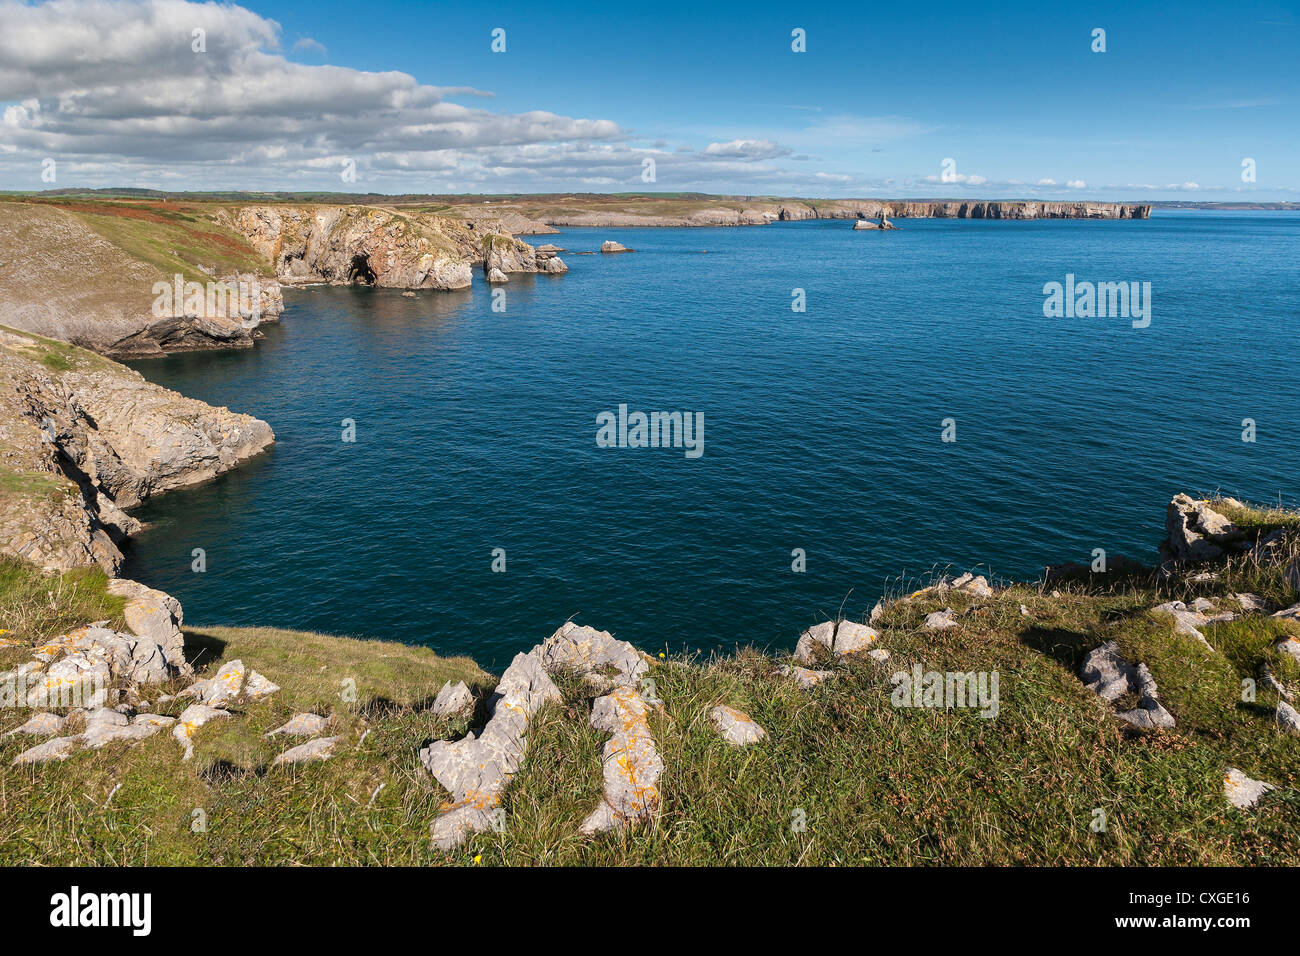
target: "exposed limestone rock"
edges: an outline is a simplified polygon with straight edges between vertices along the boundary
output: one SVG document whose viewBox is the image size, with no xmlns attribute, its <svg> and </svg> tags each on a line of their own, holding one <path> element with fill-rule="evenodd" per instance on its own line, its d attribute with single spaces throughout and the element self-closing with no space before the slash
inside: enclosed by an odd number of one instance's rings
<svg viewBox="0 0 1300 956">
<path fill-rule="evenodd" d="M 509 279 L 501 269 L 494 267 L 488 272 L 487 281 L 492 284 L 499 284 L 508 283 Z"/>
<path fill-rule="evenodd" d="M 709 716 L 712 723 L 727 743 L 741 747 L 761 741 L 766 735 L 762 727 L 745 713 L 725 705 L 718 705 L 711 709 Z"/>
<path fill-rule="evenodd" d="M 1224 779 L 1224 788 L 1225 796 L 1231 804 L 1239 809 L 1248 809 L 1254 806 L 1264 794 L 1277 789 L 1275 785 L 1252 779 L 1238 769 L 1230 768 L 1227 772 Z"/>
<path fill-rule="evenodd" d="M 208 480 L 261 452 L 274 441 L 270 427 L 260 420 L 182 397 L 149 382 L 135 372 L 108 360 L 73 350 L 57 353 L 73 367 L 61 371 L 42 362 L 52 347 L 36 338 L 0 330 L 0 465 L 22 476 L 31 494 L 6 496 L 6 507 L 0 511 L 0 550 L 42 567 L 60 569 L 98 565 L 114 576 L 124 560 L 118 544 L 139 525 L 123 511 L 154 494 Z"/>
<path fill-rule="evenodd" d="M 1176 562 L 1193 562 L 1207 560 L 1222 556 L 1227 545 L 1240 537 L 1240 529 L 1228 519 L 1210 507 L 1207 501 L 1194 499 L 1184 494 L 1177 494 L 1171 501 L 1167 509 L 1166 528 L 1169 536 L 1167 546 L 1170 554 Z"/>
<path fill-rule="evenodd" d="M 1182 602 L 1167 602 L 1153 608 L 1151 613 L 1172 616 L 1176 632 L 1195 638 L 1209 650 L 1215 650 L 1204 635 L 1198 628 L 1221 618 L 1210 618 L 1199 609 L 1190 608 Z M 1232 615 L 1228 614 L 1226 619 L 1231 619 Z"/>
<path fill-rule="evenodd" d="M 625 253 L 634 251 L 624 246 L 620 243 L 615 241 L 607 240 L 602 243 L 600 251 L 605 254 Z"/>
<path fill-rule="evenodd" d="M 33 736 L 51 736 L 62 732 L 67 722 L 67 718 L 51 713 L 37 713 L 21 725 L 7 732 L 6 737 L 18 734 Z"/>
<path fill-rule="evenodd" d="M 301 713 L 294 716 L 284 724 L 267 733 L 266 738 L 281 735 L 312 737 L 323 732 L 328 723 L 328 718 L 314 713 Z"/>
<path fill-rule="evenodd" d="M 431 708 L 433 715 L 447 719 L 470 716 L 474 709 L 474 697 L 465 683 L 461 681 L 454 685 L 447 681 L 440 690 Z"/>
<path fill-rule="evenodd" d="M 1238 593 L 1234 595 L 1244 613 L 1268 613 L 1273 606 L 1256 594 L 1248 593 Z"/>
<path fill-rule="evenodd" d="M 584 821 L 580 830 L 585 835 L 617 829 L 646 822 L 659 805 L 658 780 L 664 768 L 647 721 L 648 706 L 637 691 L 622 685 L 594 702 L 590 723 L 592 727 L 612 733 L 603 750 L 604 789 L 601 803 Z"/>
<path fill-rule="evenodd" d="M 1300 734 L 1300 713 L 1284 700 L 1279 700 L 1275 715 L 1275 722 L 1288 732 Z"/>
<path fill-rule="evenodd" d="M 337 736 L 325 738 L 319 738 L 297 746 L 278 755 L 273 762 L 273 766 L 285 765 L 328 760 L 333 754 L 342 737 Z"/>
<path fill-rule="evenodd" d="M 1267 562 L 1273 560 L 1280 552 L 1285 543 L 1286 533 L 1283 529 L 1277 529 L 1261 539 L 1248 551 L 1248 555 L 1254 560 L 1261 562 Z"/>
<path fill-rule="evenodd" d="M 223 707 L 242 695 L 250 700 L 260 699 L 281 689 L 256 671 L 247 670 L 241 660 L 232 660 L 223 665 L 212 678 L 195 682 L 178 693 L 177 697 L 195 697 L 200 703 L 215 707 Z"/>
<path fill-rule="evenodd" d="M 1286 619 L 1300 622 L 1300 602 L 1289 607 L 1273 613 L 1271 617 L 1282 619 Z"/>
<path fill-rule="evenodd" d="M 78 737 L 61 737 L 54 738 L 20 753 L 13 760 L 13 765 L 22 765 L 46 762 L 50 760 L 64 760 L 77 750 L 79 745 Z"/>
<path fill-rule="evenodd" d="M 1279 640 L 1274 646 L 1275 650 L 1290 657 L 1300 663 L 1300 638 L 1291 636 Z"/>
<path fill-rule="evenodd" d="M 198 729 L 212 720 L 230 717 L 231 712 L 202 704 L 192 704 L 181 713 L 178 723 L 173 728 L 173 735 L 184 747 L 183 760 L 188 761 L 193 757 L 192 737 Z"/>
<path fill-rule="evenodd" d="M 1262 665 L 1261 676 L 1261 682 L 1269 689 L 1277 693 L 1285 700 L 1290 701 L 1294 699 L 1294 693 L 1277 680 L 1270 667 L 1266 663 Z"/>
<path fill-rule="evenodd" d="M 106 702 L 111 673 L 108 663 L 103 660 L 93 660 L 80 653 L 67 655 L 44 670 L 43 675 L 34 686 L 29 686 L 26 701 L 28 707 L 54 707 L 67 706 L 70 701 L 86 707 L 102 706 Z"/>
<path fill-rule="evenodd" d="M 481 730 L 455 742 L 436 741 L 420 752 L 421 762 L 452 795 L 452 801 L 442 806 L 442 814 L 432 823 L 431 834 L 436 845 L 445 850 L 454 848 L 474 833 L 490 828 L 503 791 L 521 763 L 526 747 L 525 735 L 529 720 L 545 703 L 559 701 L 562 697 L 543 667 L 538 647 L 531 652 L 516 655 L 488 702 L 489 720 Z"/>
<path fill-rule="evenodd" d="M 87 716 L 85 729 L 78 739 L 83 746 L 89 749 L 98 749 L 112 742 L 140 740 L 154 735 L 162 729 L 175 723 L 175 718 L 151 714 L 140 714 L 131 720 L 124 714 L 108 710 L 101 710 Z"/>
<path fill-rule="evenodd" d="M 822 682 L 835 676 L 835 672 L 827 670 L 818 670 L 810 669 L 799 666 L 781 666 L 778 671 L 781 675 L 793 678 L 802 690 L 809 690 Z"/>
<path fill-rule="evenodd" d="M 848 655 L 866 650 L 880 635 L 873 627 L 845 620 L 823 622 L 808 629 L 800 636 L 793 658 L 801 665 L 811 665 L 828 658 L 838 659 Z"/>
<path fill-rule="evenodd" d="M 109 582 L 108 589 L 110 593 L 127 599 L 124 614 L 128 626 L 134 634 L 158 647 L 165 666 L 165 676 L 191 676 L 194 670 L 184 656 L 184 640 L 182 630 L 183 612 L 179 601 L 163 592 L 128 579 L 114 579 Z"/>
<path fill-rule="evenodd" d="M 615 686 L 624 687 L 636 686 L 650 667 L 650 659 L 627 642 L 616 640 L 607 632 L 567 622 L 536 649 L 539 659 L 547 671 L 562 669 L 574 671 L 600 690 L 606 691 Z"/>
<path fill-rule="evenodd" d="M 470 255 L 465 254 L 474 246 L 468 223 L 417 215 L 407 216 L 376 208 L 352 206 L 253 206 L 240 209 L 229 219 L 229 225 L 272 262 L 279 280 L 286 283 L 325 282 L 347 284 L 356 283 L 406 289 L 462 289 L 471 286 Z"/>
<path fill-rule="evenodd" d="M 1086 687 L 1111 704 L 1129 692 L 1139 696 L 1138 706 L 1134 709 L 1116 714 L 1120 719 L 1134 726 L 1147 729 L 1158 728 L 1173 728 L 1176 719 L 1159 703 L 1156 683 L 1145 664 L 1134 667 L 1122 659 L 1116 642 L 1109 641 L 1090 652 L 1084 659 L 1081 674 Z"/>
<path fill-rule="evenodd" d="M 951 608 L 946 608 L 939 611 L 929 613 L 926 617 L 922 627 L 931 630 L 943 629 L 959 625 Z"/>
</svg>

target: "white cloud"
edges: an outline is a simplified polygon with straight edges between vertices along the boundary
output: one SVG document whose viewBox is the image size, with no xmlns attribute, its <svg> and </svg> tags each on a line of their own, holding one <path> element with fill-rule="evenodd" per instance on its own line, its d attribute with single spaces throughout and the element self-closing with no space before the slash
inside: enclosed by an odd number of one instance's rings
<svg viewBox="0 0 1300 956">
<path fill-rule="evenodd" d="M 1073 189 L 1085 189 L 1087 185 L 1086 181 L 1079 179 L 1069 179 L 1066 183 L 1066 187 Z"/>
<path fill-rule="evenodd" d="M 710 143 L 703 152 L 708 156 L 729 157 L 751 160 L 774 158 L 788 155 L 793 151 L 770 140 L 736 139 L 726 143 Z"/>
<path fill-rule="evenodd" d="M 1037 181 L 1037 185 L 1042 186 L 1053 186 L 1057 185 L 1056 180 L 1049 178 L 1042 178 Z"/>
</svg>

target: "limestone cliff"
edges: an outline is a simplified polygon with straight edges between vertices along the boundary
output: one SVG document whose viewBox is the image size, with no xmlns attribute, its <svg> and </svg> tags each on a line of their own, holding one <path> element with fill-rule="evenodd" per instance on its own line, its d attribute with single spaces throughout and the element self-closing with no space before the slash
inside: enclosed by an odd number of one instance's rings
<svg viewBox="0 0 1300 956">
<path fill-rule="evenodd" d="M 275 440 L 269 425 L 258 419 L 205 404 L 150 383 L 134 371 L 87 351 L 0 327 L 0 552 L 21 556 L 41 566 L 59 568 L 98 565 L 114 575 L 123 563 L 118 543 L 139 525 L 124 510 L 159 492 L 194 484 L 221 474 L 267 448 Z"/>
<path fill-rule="evenodd" d="M 537 256 L 533 247 L 506 232 L 500 219 L 483 220 L 442 217 L 420 212 L 403 212 L 363 206 L 283 205 L 243 207 L 227 217 L 228 225 L 268 259 L 280 281 L 290 283 L 364 284 L 403 289 L 464 289 L 472 284 L 472 264 L 484 264 L 485 271 L 562 273 L 568 270 L 555 256 Z"/>
</svg>

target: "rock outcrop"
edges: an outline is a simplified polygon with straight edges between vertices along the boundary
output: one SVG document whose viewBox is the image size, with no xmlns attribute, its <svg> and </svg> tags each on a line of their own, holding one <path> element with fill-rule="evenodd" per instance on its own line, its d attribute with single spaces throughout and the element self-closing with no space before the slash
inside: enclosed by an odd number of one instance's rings
<svg viewBox="0 0 1300 956">
<path fill-rule="evenodd" d="M 0 329 L 0 468 L 20 476 L 16 491 L 0 491 L 0 550 L 46 567 L 63 569 L 96 564 L 115 575 L 123 563 L 119 543 L 139 525 L 124 512 L 154 494 L 199 483 L 226 472 L 265 450 L 275 439 L 266 422 L 182 396 L 146 381 L 141 375 L 114 362 L 59 343 Z"/>
<path fill-rule="evenodd" d="M 725 705 L 717 705 L 709 711 L 709 719 L 723 739 L 731 745 L 741 747 L 760 742 L 767 735 L 762 727 L 747 714 Z"/>
<path fill-rule="evenodd" d="M 1117 644 L 1112 640 L 1091 651 L 1084 659 L 1080 674 L 1087 687 L 1110 704 L 1129 694 L 1137 695 L 1138 707 L 1116 714 L 1120 719 L 1136 727 L 1147 729 L 1175 727 L 1175 718 L 1159 703 L 1157 686 L 1146 664 L 1132 666 L 1122 658 Z"/>
<path fill-rule="evenodd" d="M 879 633 L 872 627 L 846 620 L 822 622 L 804 631 L 797 643 L 793 658 L 801 665 L 810 666 L 827 659 L 836 659 L 868 650 L 873 642 L 878 639 Z"/>
<path fill-rule="evenodd" d="M 107 355 L 122 357 L 160 356 L 171 352 L 220 348 L 248 348 L 261 336 L 258 325 L 276 320 L 284 308 L 279 285 L 273 278 L 248 272 L 223 273 L 189 267 L 177 259 L 173 270 L 142 260 L 91 228 L 90 221 L 66 209 L 43 203 L 0 202 L 0 324 L 65 341 Z M 126 216 L 147 230 L 152 221 L 163 231 L 177 222 L 138 206 Z M 233 234 L 221 235 L 219 226 L 206 225 L 197 232 L 219 246 L 237 241 Z M 183 269 L 179 293 L 175 292 L 178 271 Z"/>
<path fill-rule="evenodd" d="M 1221 557 L 1232 543 L 1240 539 L 1242 533 L 1230 520 L 1212 508 L 1209 501 L 1194 499 L 1184 493 L 1173 497 L 1167 509 L 1166 528 L 1169 537 L 1163 553 L 1176 562 L 1197 562 Z"/>
</svg>

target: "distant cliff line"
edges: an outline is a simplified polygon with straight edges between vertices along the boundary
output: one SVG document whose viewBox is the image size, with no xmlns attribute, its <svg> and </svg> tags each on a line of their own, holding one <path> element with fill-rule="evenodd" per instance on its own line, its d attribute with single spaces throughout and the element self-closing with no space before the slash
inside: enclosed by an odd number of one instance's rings
<svg viewBox="0 0 1300 956">
<path fill-rule="evenodd" d="M 674 203 L 680 208 L 654 212 L 635 209 L 569 209 L 558 203 L 555 209 L 539 209 L 520 202 L 520 213 L 552 227 L 703 227 L 759 225 L 780 221 L 878 219 L 883 211 L 887 218 L 944 218 L 1022 220 L 1043 219 L 1095 219 L 1100 220 L 1149 219 L 1151 204 L 1017 200 L 977 201 L 939 200 L 863 200 L 763 201 L 706 205 L 691 209 L 689 203 Z"/>
</svg>

